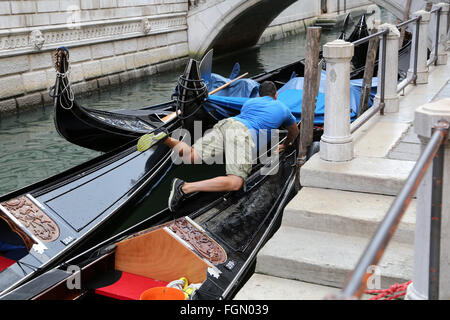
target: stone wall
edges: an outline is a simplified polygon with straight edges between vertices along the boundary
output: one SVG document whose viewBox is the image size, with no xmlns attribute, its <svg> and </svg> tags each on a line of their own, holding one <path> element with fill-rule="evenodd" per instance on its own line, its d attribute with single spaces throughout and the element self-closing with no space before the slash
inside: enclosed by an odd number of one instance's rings
<svg viewBox="0 0 450 320">
<path fill-rule="evenodd" d="M 321 0 L 299 0 L 286 9 L 273 21 L 260 38 L 258 44 L 262 44 L 274 40 L 283 38 L 287 36 L 300 33 L 305 32 L 307 27 L 314 24 L 317 18 L 321 13 Z M 369 0 L 346 0 L 346 12 L 356 11 L 365 12 L 365 8 L 374 3 Z M 329 14 L 337 13 L 337 5 L 339 3 L 335 0 L 328 0 L 327 8 Z M 344 11 L 344 0 L 339 0 L 341 15 Z"/>
<path fill-rule="evenodd" d="M 188 0 L 41 0 L 35 1 L 0 1 L 0 114 L 17 112 L 27 108 L 49 102 L 48 90 L 54 83 L 56 75 L 53 66 L 52 56 L 56 47 L 65 46 L 70 50 L 71 72 L 70 77 L 75 93 L 90 91 L 99 87 L 122 82 L 138 77 L 173 68 L 175 64 L 184 64 L 188 53 L 186 15 L 188 7 Z"/>
</svg>

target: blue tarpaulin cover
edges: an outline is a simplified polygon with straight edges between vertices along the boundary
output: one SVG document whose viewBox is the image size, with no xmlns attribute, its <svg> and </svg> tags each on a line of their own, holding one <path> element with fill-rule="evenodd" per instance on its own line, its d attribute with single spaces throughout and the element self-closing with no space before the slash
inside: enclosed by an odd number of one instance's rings
<svg viewBox="0 0 450 320">
<path fill-rule="evenodd" d="M 258 97 L 259 83 L 251 79 L 243 78 L 236 81 L 232 83 L 227 87 L 217 92 L 214 96 L 240 97 L 247 97 L 249 98 Z M 209 92 L 231 81 L 229 78 L 226 78 L 217 74 L 211 73 L 210 86 L 207 87 Z"/>
<path fill-rule="evenodd" d="M 214 111 L 224 117 L 228 117 L 238 113 L 244 103 L 249 99 L 257 96 L 259 85 L 257 82 L 251 79 L 240 79 L 233 83 L 228 87 L 213 95 L 209 96 L 205 106 L 208 111 Z M 301 119 L 301 108 L 302 102 L 304 77 L 294 77 L 287 82 L 283 87 L 278 90 L 278 99 L 286 104 L 299 122 Z M 324 124 L 325 100 L 326 72 L 322 70 L 318 96 L 317 98 L 314 124 L 319 125 Z M 352 121 L 356 119 L 357 114 L 359 107 L 360 97 L 362 86 L 362 79 L 350 80 L 350 116 Z M 212 74 L 213 82 L 213 89 L 228 82 L 229 80 L 216 74 Z M 372 85 L 369 103 L 369 107 L 372 106 L 377 89 L 377 78 L 372 79 Z"/>
</svg>

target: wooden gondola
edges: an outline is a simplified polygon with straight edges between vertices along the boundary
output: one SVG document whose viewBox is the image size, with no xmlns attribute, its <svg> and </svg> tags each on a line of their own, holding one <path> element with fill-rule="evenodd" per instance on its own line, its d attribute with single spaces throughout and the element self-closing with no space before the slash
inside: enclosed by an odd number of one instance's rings
<svg viewBox="0 0 450 320">
<path fill-rule="evenodd" d="M 139 152 L 136 147 L 136 140 L 126 145 L 51 177 L 0 197 L 0 294 L 10 290 L 38 275 L 82 249 L 88 242 L 111 236 L 108 230 L 113 230 L 129 217 L 127 210 L 137 201 L 155 187 L 173 166 L 172 155 L 173 151 L 163 144 L 154 145 L 144 152 Z M 186 69 L 185 77 L 195 80 L 200 80 L 197 62 L 193 60 Z M 65 55 L 62 50 L 57 62 L 58 73 L 67 70 Z M 171 218 L 161 214 L 153 217 L 155 224 Z"/>
<path fill-rule="evenodd" d="M 112 112 L 99 110 L 83 107 L 71 93 L 70 84 L 67 78 L 63 78 L 63 73 L 58 75 L 56 83 L 52 93 L 56 96 L 54 106 L 54 119 L 56 128 L 60 135 L 70 142 L 89 149 L 106 152 L 123 145 L 158 127 L 163 126 L 174 128 L 180 125 L 180 118 L 169 116 L 174 114 L 177 104 L 176 95 L 173 100 L 165 103 L 133 110 L 120 110 Z M 304 59 L 267 72 L 256 75 L 250 78 L 259 83 L 265 80 L 276 80 L 278 87 L 288 81 L 294 72 L 299 77 L 304 76 Z M 353 79 L 363 77 L 367 45 L 362 45 L 356 48 L 351 77 Z M 367 27 L 364 15 L 346 40 L 351 41 L 359 39 L 368 35 Z M 410 41 L 406 41 L 399 54 L 403 57 L 409 52 Z M 208 54 L 203 58 L 211 63 L 212 55 Z M 209 64 L 202 61 L 201 66 Z M 343 32 L 341 37 L 345 36 Z"/>
<path fill-rule="evenodd" d="M 163 144 L 157 144 L 143 152 L 138 152 L 136 146 L 137 138 L 130 143 L 52 177 L 0 197 L 0 294 L 5 296 L 64 261 L 84 250 L 92 244 L 113 235 L 112 231 L 128 217 L 128 210 L 160 183 L 173 167 L 172 151 Z M 198 102 L 199 94 L 205 88 L 200 76 L 199 63 L 191 59 L 186 68 L 179 91 L 183 116 L 179 122 L 189 128 L 189 121 L 206 119 L 205 124 L 212 124 L 212 118 L 204 110 L 200 110 Z M 224 199 L 224 195 L 212 193 L 196 195 L 173 216 L 164 210 L 154 215 L 146 221 L 146 225 L 150 226 L 179 217 L 195 214 L 212 206 Z M 59 49 L 57 56 L 58 81 L 62 83 L 58 86 L 62 91 L 55 90 L 55 98 L 60 99 L 67 89 L 68 84 L 65 72 L 69 68 L 65 49 Z M 258 193 L 250 191 L 267 179 L 256 172 L 248 181 L 245 188 L 245 197 L 258 197 Z M 291 193 L 291 183 L 287 180 L 281 180 L 279 186 L 290 185 L 289 189 L 277 190 L 280 199 Z M 288 169 L 292 171 L 292 166 L 295 162 L 295 149 L 290 155 Z M 267 229 L 258 223 L 258 231 Z M 228 195 L 234 199 L 239 193 Z M 243 204 L 240 210 L 247 210 Z M 265 224 L 270 218 L 263 218 Z M 276 78 L 276 72 L 272 75 Z"/>
<path fill-rule="evenodd" d="M 63 270 L 70 258 L 89 247 L 101 230 L 107 230 L 108 226 L 120 224 L 130 206 L 164 178 L 172 167 L 171 150 L 163 145 L 156 145 L 141 154 L 136 149 L 136 138 L 143 133 L 132 129 L 136 135 L 120 141 L 116 145 L 110 141 L 119 141 L 112 127 L 100 134 L 94 132 L 97 127 L 94 123 L 88 131 L 79 131 L 76 143 L 86 142 L 86 146 L 98 150 L 114 149 L 103 155 L 50 178 L 0 197 L 0 244 L 9 243 L 13 249 L 0 255 L 0 294 L 7 298 L 21 297 L 32 298 L 43 297 L 40 289 L 55 291 L 44 283 L 52 284 L 48 277 L 60 283 L 67 275 L 67 270 Z M 132 228 L 124 236 L 129 236 L 135 232 L 175 219 L 189 217 L 172 223 L 187 223 L 190 228 L 201 229 L 203 235 L 221 248 L 228 260 L 218 265 L 199 256 L 197 248 L 186 254 L 203 260 L 208 273 L 196 295 L 199 299 L 214 298 L 226 298 L 232 295 L 237 283 L 248 270 L 257 250 L 273 231 L 282 209 L 293 190 L 293 176 L 296 153 L 294 149 L 284 153 L 279 164 L 281 176 L 261 175 L 257 166 L 243 191 L 227 194 L 197 194 L 173 215 L 164 210 Z M 198 62 L 191 59 L 181 80 L 187 80 L 179 89 L 177 102 L 163 107 L 157 117 L 174 114 L 179 106 L 183 106 L 182 117 L 176 117 L 166 123 L 160 119 L 153 127 L 164 126 L 172 131 L 182 126 L 189 128 L 193 120 L 200 119 L 211 125 L 218 120 L 200 107 L 202 85 Z M 57 55 L 57 81 L 54 92 L 56 114 L 62 105 L 74 114 L 77 104 L 70 92 L 70 85 L 67 78 L 68 62 L 67 51 L 60 49 Z M 299 76 L 304 74 L 303 60 L 253 77 L 259 81 L 272 80 L 280 87 L 291 79 L 293 73 Z M 85 268 L 84 264 L 100 266 L 104 264 L 92 263 L 92 257 L 105 255 L 99 260 L 111 263 L 108 268 L 115 265 L 115 250 L 108 251 L 103 247 L 95 247 L 69 262 Z M 107 244 L 118 248 L 122 238 L 114 237 Z M 57 126 L 60 133 L 65 129 L 78 127 L 73 121 L 70 126 Z M 223 275 L 216 279 L 210 278 L 210 270 Z M 90 290 L 77 292 L 76 296 L 93 294 Z M 169 232 L 164 226 L 158 229 L 158 233 Z M 153 229 L 146 233 L 149 238 L 153 238 Z M 249 232 L 238 229 L 242 224 Z M 109 113 L 115 117 L 125 113 Z M 26 284 L 33 280 L 32 289 Z M 238 219 L 244 216 L 247 220 L 243 222 Z M 234 230 L 229 235 L 225 230 Z M 117 273 L 114 268 L 107 270 Z"/>
<path fill-rule="evenodd" d="M 192 300 L 228 299 L 232 298 L 248 274 L 252 272 L 257 252 L 279 227 L 283 209 L 295 192 L 294 182 L 296 157 L 297 153 L 296 147 L 290 147 L 281 154 L 278 160 L 256 164 L 241 191 L 219 194 L 199 193 L 186 200 L 181 209 L 173 213 L 165 209 L 157 215 L 172 217 L 171 221 L 154 226 L 152 220 L 144 221 L 68 260 L 31 281 L 3 296 L 3 300 L 27 299 L 38 300 L 58 299 L 65 300 L 85 299 L 128 300 L 139 300 L 145 290 L 157 287 L 162 291 L 172 281 L 186 278 L 189 284 L 196 284 L 187 296 L 177 289 L 171 289 Z M 199 208 L 194 208 L 193 203 L 205 203 Z M 74 271 L 79 272 L 80 278 L 74 278 Z"/>
<path fill-rule="evenodd" d="M 363 78 L 364 74 L 366 58 L 368 49 L 368 43 L 365 43 L 355 47 L 354 55 L 351 62 L 352 64 L 352 76 L 354 79 L 359 78 Z M 408 31 L 405 35 L 405 38 L 401 47 L 399 50 L 399 77 L 401 81 L 405 74 L 406 75 L 407 70 L 409 66 L 409 62 L 411 46 L 412 42 L 412 35 Z M 346 37 L 346 41 L 350 42 L 354 42 L 360 39 L 362 39 L 370 35 L 366 21 L 366 15 L 364 14 L 356 25 L 353 31 L 347 39 Z M 378 70 L 378 63 L 379 65 L 378 52 L 377 54 L 377 58 L 375 62 L 374 69 L 374 74 L 376 77 Z"/>
<path fill-rule="evenodd" d="M 298 142 L 278 156 L 270 158 L 278 144 L 274 145 L 257 159 L 251 174 L 240 191 L 225 193 L 197 193 L 188 198 L 176 212 L 163 210 L 108 240 L 77 255 L 63 256 L 61 250 L 67 244 L 67 249 L 83 237 L 82 233 L 97 229 L 101 226 L 99 221 L 108 218 L 100 210 L 118 205 L 106 191 L 117 194 L 116 188 L 121 188 L 121 196 L 132 197 L 127 191 L 128 183 L 141 175 L 152 181 L 164 175 L 164 168 L 172 162 L 172 158 L 158 157 L 160 164 L 148 163 L 154 153 L 166 151 L 165 145 L 156 145 L 142 153 L 132 152 L 122 159 L 119 155 L 113 159 L 110 154 L 103 155 L 110 166 L 118 167 L 124 161 L 127 169 L 138 174 L 132 176 L 128 171 L 117 173 L 122 174 L 120 182 L 108 179 L 107 172 L 116 170 L 106 166 L 101 169 L 94 167 L 89 171 L 85 165 L 73 171 L 73 176 L 61 175 L 56 179 L 49 179 L 51 183 L 39 192 L 21 190 L 0 200 L 2 204 L 13 203 L 15 198 L 27 191 L 33 197 L 29 197 L 54 224 L 52 230 L 59 230 L 48 242 L 30 237 L 35 241 L 29 254 L 0 273 L 0 285 L 6 283 L 10 286 L 3 290 L 2 299 L 71 299 L 83 297 L 104 297 L 127 298 L 114 291 L 106 291 L 101 288 L 125 278 L 119 285 L 134 290 L 129 285 L 133 283 L 139 286 L 155 283 L 161 284 L 182 275 L 201 286 L 195 293 L 196 299 L 212 299 L 228 298 L 234 294 L 237 285 L 251 270 L 257 251 L 276 229 L 279 224 L 282 210 L 295 191 L 294 180 Z M 202 120 L 209 115 L 199 107 L 190 93 L 196 94 L 203 84 L 192 70 L 198 70 L 196 60 L 191 60 L 187 67 L 180 92 L 184 102 L 181 114 L 186 118 L 190 115 L 197 120 Z M 82 286 L 74 291 L 65 292 L 66 282 L 71 276 L 67 268 L 82 268 Z M 48 257 L 59 256 L 59 265 L 49 268 L 49 262 L 38 262 L 37 248 L 45 251 L 39 253 Z M 23 225 L 14 226 L 8 221 L 11 228 L 9 232 L 23 238 L 30 233 L 28 229 L 15 230 Z M 10 275 L 21 276 L 23 267 L 33 265 L 28 278 L 23 276 L 20 282 Z M 117 247 L 126 244 L 127 248 L 122 256 L 118 255 Z M 134 267 L 119 267 L 119 261 L 128 264 L 141 264 Z M 134 263 L 130 256 L 140 255 Z M 102 190 L 109 185 L 114 186 L 109 190 Z M 92 188 L 84 187 L 94 181 Z M 95 176 L 101 177 L 99 182 L 95 182 Z M 71 229 L 78 229 L 80 233 L 74 233 Z M 205 123 L 212 123 L 209 117 Z M 187 129 L 190 121 L 185 121 Z M 137 261 L 147 261 L 143 265 Z M 133 163 L 134 158 L 141 160 Z M 94 219 L 96 223 L 89 225 Z M 122 152 L 131 152 L 127 149 Z"/>
</svg>

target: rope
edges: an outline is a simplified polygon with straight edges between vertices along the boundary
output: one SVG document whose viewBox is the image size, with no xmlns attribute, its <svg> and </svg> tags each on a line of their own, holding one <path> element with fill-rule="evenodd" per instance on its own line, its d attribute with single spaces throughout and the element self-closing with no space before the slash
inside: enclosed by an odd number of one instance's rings
<svg viewBox="0 0 450 320">
<path fill-rule="evenodd" d="M 177 93 L 173 95 L 177 97 L 176 104 L 176 111 L 177 117 L 181 120 L 185 120 L 195 115 L 203 106 L 203 101 L 207 96 L 207 88 L 203 81 L 203 80 L 186 79 L 183 75 L 179 77 L 177 84 Z M 182 104 L 188 104 L 198 102 L 198 107 L 190 114 L 186 116 L 181 115 L 180 109 Z M 200 84 L 200 88 L 191 88 L 184 84 L 185 81 L 188 84 Z M 186 100 L 185 99 L 188 92 L 193 92 L 196 94 L 193 98 Z M 187 92 L 182 96 L 180 96 L 181 89 L 183 89 Z"/>
<path fill-rule="evenodd" d="M 71 72 L 71 64 L 68 65 L 68 70 L 64 70 L 64 72 L 59 72 L 57 69 L 56 72 L 57 78 L 59 78 L 63 88 L 59 94 L 55 94 L 56 86 L 52 86 L 49 93 L 50 97 L 59 99 L 61 107 L 64 109 L 69 110 L 73 107 L 74 101 L 74 94 L 71 85 L 70 81 L 69 76 Z M 67 96 L 63 94 L 67 92 Z"/>
<path fill-rule="evenodd" d="M 406 291 L 408 287 L 412 282 L 412 280 L 402 284 L 397 283 L 391 286 L 387 289 L 377 290 L 366 290 L 365 293 L 368 294 L 378 294 L 368 300 L 390 300 L 397 299 L 401 297 L 406 295 Z"/>
</svg>

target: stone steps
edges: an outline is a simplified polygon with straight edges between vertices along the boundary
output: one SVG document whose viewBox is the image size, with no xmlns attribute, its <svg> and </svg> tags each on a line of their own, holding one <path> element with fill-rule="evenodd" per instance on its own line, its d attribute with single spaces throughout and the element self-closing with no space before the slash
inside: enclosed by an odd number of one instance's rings
<svg viewBox="0 0 450 320">
<path fill-rule="evenodd" d="M 414 161 L 408 161 L 382 158 L 368 157 L 359 157 L 347 162 L 332 162 L 320 160 L 320 154 L 314 154 L 301 169 L 300 177 L 302 186 L 329 189 L 388 195 L 396 196 L 405 184 L 407 178 L 415 163 Z"/>
<path fill-rule="evenodd" d="M 401 98 L 399 112 L 374 119 L 358 131 L 354 137 L 355 157 L 351 162 L 329 162 L 321 160 L 319 153 L 310 158 L 301 169 L 301 183 L 303 187 L 285 208 L 281 227 L 260 251 L 257 257 L 256 272 L 234 298 L 239 299 L 322 299 L 340 291 L 347 276 L 352 272 L 393 201 L 404 185 L 420 152 L 420 143 L 412 126 L 415 110 L 419 106 L 428 102 L 435 94 L 435 88 L 440 89 L 444 80 L 449 81 L 447 68 L 434 69 L 427 86 L 415 86 L 407 89 L 407 95 Z M 404 283 L 412 279 L 414 263 L 414 241 L 416 204 L 417 200 L 412 199 L 376 269 L 380 276 L 379 289 L 385 289 L 395 283 Z"/>
<path fill-rule="evenodd" d="M 320 300 L 331 294 L 337 294 L 340 290 L 336 288 L 332 288 L 300 281 L 293 280 L 260 274 L 254 274 L 248 281 L 245 286 L 245 290 L 240 290 L 233 299 L 236 300 Z"/>
<path fill-rule="evenodd" d="M 286 207 L 283 216 L 283 220 L 282 224 L 286 226 L 359 237 L 371 237 L 384 217 L 395 198 L 394 196 L 388 196 L 327 189 L 322 189 L 303 187 L 299 192 L 290 202 Z M 393 240 L 404 243 L 413 244 L 414 238 L 415 222 L 416 200 L 413 199 L 403 217 L 394 235 Z"/>
<path fill-rule="evenodd" d="M 369 240 L 368 238 L 340 235 L 328 232 L 323 232 L 285 226 L 281 226 L 279 230 L 258 254 L 256 269 L 256 273 L 282 278 L 308 282 L 313 284 L 341 288 L 345 279 L 355 266 L 364 251 Z M 386 288 L 395 283 L 403 283 L 412 279 L 413 273 L 413 246 L 391 241 L 378 266 L 381 288 Z"/>
<path fill-rule="evenodd" d="M 314 284 L 307 282 L 288 279 L 255 273 L 248 281 L 245 286 L 245 289 L 238 292 L 234 298 L 234 300 L 321 300 L 331 298 L 335 295 L 338 295 L 341 290 L 336 288 Z M 375 295 L 364 294 L 361 298 L 361 300 L 368 300 Z"/>
</svg>

